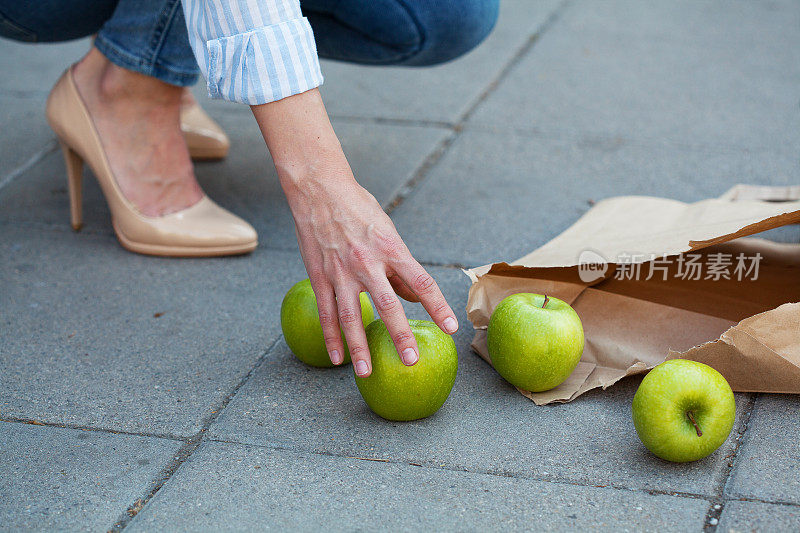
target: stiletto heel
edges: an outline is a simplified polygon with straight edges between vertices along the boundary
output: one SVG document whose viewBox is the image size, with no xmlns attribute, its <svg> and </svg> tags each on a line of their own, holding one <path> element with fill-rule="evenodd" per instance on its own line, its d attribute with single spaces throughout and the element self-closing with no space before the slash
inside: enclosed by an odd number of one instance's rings
<svg viewBox="0 0 800 533">
<path fill-rule="evenodd" d="M 82 190 L 83 160 L 80 155 L 73 150 L 62 141 L 60 143 L 65 162 L 67 173 L 68 187 L 70 204 L 71 224 L 73 230 L 79 231 L 83 225 L 82 212 Z"/>
<path fill-rule="evenodd" d="M 121 245 L 131 251 L 149 255 L 202 257 L 249 253 L 257 247 L 257 232 L 248 223 L 217 205 L 205 195 L 195 204 L 180 211 L 157 217 L 144 215 L 125 196 L 118 185 L 92 118 L 76 87 L 71 67 L 64 74 L 52 90 L 47 102 L 47 119 L 60 141 L 67 169 L 72 227 L 77 230 L 82 226 L 82 172 L 84 161 L 88 164 L 101 187 L 111 212 L 113 228 Z"/>
</svg>

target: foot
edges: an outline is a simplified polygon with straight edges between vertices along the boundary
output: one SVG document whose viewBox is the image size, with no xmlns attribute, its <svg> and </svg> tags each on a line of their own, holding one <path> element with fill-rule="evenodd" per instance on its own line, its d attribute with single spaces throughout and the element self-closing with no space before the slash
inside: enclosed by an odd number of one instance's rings
<svg viewBox="0 0 800 533">
<path fill-rule="evenodd" d="M 182 210 L 195 204 L 202 199 L 203 193 L 195 177 L 190 157 L 180 126 L 180 110 L 186 91 L 182 88 L 167 84 L 157 79 L 124 69 L 111 63 L 96 48 L 92 49 L 77 65 L 73 73 L 75 82 L 93 120 L 117 183 L 125 197 L 143 214 L 149 216 L 162 216 Z"/>
</svg>

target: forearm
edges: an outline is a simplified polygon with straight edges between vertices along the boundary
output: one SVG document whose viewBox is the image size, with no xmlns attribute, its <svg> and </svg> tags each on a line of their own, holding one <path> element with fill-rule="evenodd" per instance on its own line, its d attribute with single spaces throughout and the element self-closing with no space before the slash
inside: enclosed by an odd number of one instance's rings
<svg viewBox="0 0 800 533">
<path fill-rule="evenodd" d="M 303 93 L 271 103 L 251 107 L 273 159 L 282 187 L 293 210 L 305 199 L 318 193 L 322 189 L 330 190 L 334 187 L 354 187 L 354 178 L 326 112 L 319 91 L 314 89 Z"/>
</svg>

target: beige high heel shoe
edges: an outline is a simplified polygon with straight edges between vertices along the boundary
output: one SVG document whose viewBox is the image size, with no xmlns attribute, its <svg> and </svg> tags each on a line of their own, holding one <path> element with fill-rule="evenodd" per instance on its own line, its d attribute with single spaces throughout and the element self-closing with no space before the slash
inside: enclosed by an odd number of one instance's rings
<svg viewBox="0 0 800 533">
<path fill-rule="evenodd" d="M 189 105 L 182 106 L 180 114 L 181 127 L 191 158 L 197 160 L 218 160 L 226 157 L 230 147 L 230 142 L 224 130 L 195 102 Z"/>
<path fill-rule="evenodd" d="M 71 67 L 61 77 L 49 95 L 47 103 L 47 120 L 60 140 L 67 169 L 72 227 L 77 231 L 82 225 L 82 171 L 84 160 L 88 163 L 101 186 L 111 212 L 114 230 L 122 246 L 131 251 L 148 255 L 196 257 L 242 254 L 254 250 L 257 245 L 257 235 L 253 227 L 243 220 L 218 206 L 205 195 L 199 202 L 181 211 L 158 217 L 145 216 L 124 197 L 113 175 L 97 131 L 75 84 Z"/>
</svg>

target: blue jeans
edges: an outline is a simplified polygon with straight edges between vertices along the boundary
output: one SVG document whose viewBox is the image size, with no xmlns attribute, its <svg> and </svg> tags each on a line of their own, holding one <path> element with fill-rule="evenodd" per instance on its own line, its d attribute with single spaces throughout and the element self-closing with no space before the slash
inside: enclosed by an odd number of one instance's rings
<svg viewBox="0 0 800 533">
<path fill-rule="evenodd" d="M 320 57 L 363 64 L 421 66 L 443 63 L 464 54 L 479 44 L 493 28 L 498 14 L 499 0 L 301 0 L 301 9 L 312 25 Z M 16 0 L 0 0 L 0 36 L 27 42 L 58 42 L 96 34 L 95 45 L 110 61 L 122 67 L 180 86 L 192 85 L 197 79 L 199 72 L 189 41 L 180 0 L 39 0 L 31 2 Z"/>
</svg>

